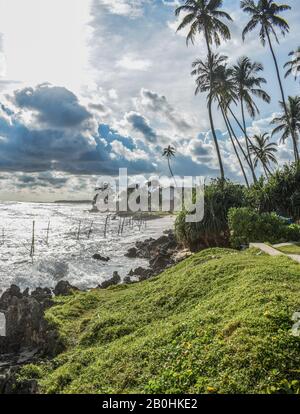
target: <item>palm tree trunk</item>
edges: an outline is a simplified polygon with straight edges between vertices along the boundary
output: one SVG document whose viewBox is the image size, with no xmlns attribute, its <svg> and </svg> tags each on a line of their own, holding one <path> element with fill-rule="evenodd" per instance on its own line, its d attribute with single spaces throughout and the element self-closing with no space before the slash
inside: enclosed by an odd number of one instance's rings
<svg viewBox="0 0 300 414">
<path fill-rule="evenodd" d="M 295 162 L 299 163 L 299 153 L 297 143 L 297 138 L 295 132 L 292 127 L 291 124 L 289 115 L 286 102 L 285 95 L 282 83 L 279 67 L 275 53 L 272 44 L 268 30 L 266 30 L 266 32 L 268 40 L 269 45 L 275 65 L 278 80 L 280 88 L 282 99 L 283 104 L 288 124 L 292 138 L 293 142 L 294 150 Z"/>
<path fill-rule="evenodd" d="M 265 164 L 266 171 L 268 172 L 269 176 L 272 176 L 273 174 L 271 170 L 269 168 L 267 164 Z"/>
<path fill-rule="evenodd" d="M 251 170 L 254 182 L 255 184 L 257 181 L 257 177 L 256 179 L 255 171 L 252 160 L 250 151 L 249 140 L 247 133 L 247 130 L 245 118 L 245 114 L 244 107 L 243 99 L 241 96 L 241 110 L 242 114 L 243 126 L 245 132 L 245 136 L 247 152 L 249 160 L 251 166 Z"/>
<path fill-rule="evenodd" d="M 246 143 L 251 143 L 251 142 L 247 134 L 247 133 L 246 129 L 242 126 L 238 119 L 235 115 L 230 107 L 228 107 L 229 110 L 231 114 L 235 120 L 242 132 L 243 132 L 245 137 Z M 247 157 L 248 161 L 252 174 L 254 183 L 257 183 L 257 179 L 252 161 L 252 159 Z"/>
<path fill-rule="evenodd" d="M 223 108 L 219 100 L 219 105 L 221 109 L 224 121 L 230 138 L 232 144 L 241 169 L 246 183 L 247 187 L 250 188 L 247 176 L 244 168 L 240 157 L 234 142 L 232 134 L 229 126 L 227 122 L 226 116 Z"/>
<path fill-rule="evenodd" d="M 265 174 L 267 179 L 269 178 L 268 172 L 265 164 L 263 163 L 262 163 L 264 171 Z"/>
<path fill-rule="evenodd" d="M 225 114 L 227 122 L 230 128 L 231 132 L 243 155 L 245 160 L 247 163 L 250 169 L 251 169 L 251 165 L 248 159 L 247 154 L 246 154 L 244 149 L 238 139 L 236 135 L 229 119 L 227 115 L 228 114 Z"/>
<path fill-rule="evenodd" d="M 170 173 L 174 181 L 176 189 L 177 187 L 177 183 L 172 170 L 170 162 L 170 157 L 166 158 L 168 159 L 168 165 Z"/>
<path fill-rule="evenodd" d="M 215 130 L 214 125 L 212 113 L 212 99 L 211 95 L 212 83 L 212 71 L 210 66 L 210 88 L 208 104 L 208 108 L 210 124 L 214 142 L 217 154 L 220 170 L 221 180 L 225 182 L 225 176 L 223 164 L 219 146 L 218 141 Z M 212 55 L 209 43 L 208 33 L 207 32 L 207 28 L 205 28 L 205 38 L 207 46 L 209 62 L 211 66 L 212 60 Z"/>
</svg>

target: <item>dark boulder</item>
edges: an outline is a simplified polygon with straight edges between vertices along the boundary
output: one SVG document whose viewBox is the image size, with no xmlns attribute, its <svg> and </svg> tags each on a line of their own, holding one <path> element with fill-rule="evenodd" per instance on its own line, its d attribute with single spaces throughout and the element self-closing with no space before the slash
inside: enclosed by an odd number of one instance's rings
<svg viewBox="0 0 300 414">
<path fill-rule="evenodd" d="M 137 258 L 138 251 L 136 247 L 133 247 L 132 249 L 131 247 L 125 255 L 126 257 L 131 258 Z"/>
<path fill-rule="evenodd" d="M 15 285 L 11 285 L 11 287 L 4 292 L 0 299 L 0 310 L 2 311 L 6 310 L 11 303 L 13 297 L 15 297 L 21 299 L 23 296 L 21 292 L 19 287 Z"/>
<path fill-rule="evenodd" d="M 125 277 L 123 281 L 124 284 L 131 284 L 132 282 L 131 278 L 129 275 Z"/>
<path fill-rule="evenodd" d="M 39 349 L 41 354 L 50 355 L 55 355 L 63 348 L 56 331 L 49 325 L 44 316 L 45 310 L 52 306 L 51 293 L 50 289 L 44 289 L 38 288 L 29 296 L 27 291 L 24 296 L 17 287 L 13 286 L 5 292 L 0 299 L 1 309 L 4 312 L 6 321 L 6 337 L 0 341 L 0 351 L 3 353 L 17 353 L 23 349 Z"/>
<path fill-rule="evenodd" d="M 73 286 L 67 281 L 60 281 L 55 287 L 53 291 L 53 292 L 55 295 L 56 296 L 69 296 L 73 294 L 74 292 L 79 291 L 79 289 Z"/>
<path fill-rule="evenodd" d="M 91 257 L 95 260 L 106 262 L 110 261 L 110 258 L 108 257 L 104 257 L 99 254 L 95 254 Z"/>
<path fill-rule="evenodd" d="M 121 278 L 118 272 L 114 272 L 112 278 L 103 282 L 100 286 L 101 289 L 105 289 L 111 286 L 113 286 L 117 285 L 121 282 Z"/>
</svg>

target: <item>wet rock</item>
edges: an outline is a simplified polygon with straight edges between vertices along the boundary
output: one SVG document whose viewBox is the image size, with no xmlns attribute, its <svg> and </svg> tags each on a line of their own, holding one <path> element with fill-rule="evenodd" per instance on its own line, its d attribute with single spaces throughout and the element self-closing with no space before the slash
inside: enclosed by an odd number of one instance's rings
<svg viewBox="0 0 300 414">
<path fill-rule="evenodd" d="M 108 280 L 103 282 L 100 286 L 101 289 L 105 289 L 111 286 L 113 286 L 117 285 L 121 282 L 121 278 L 118 272 L 114 272 L 112 278 Z"/>
<path fill-rule="evenodd" d="M 147 269 L 140 267 L 139 267 L 133 271 L 133 276 L 137 276 L 139 279 L 140 280 L 145 280 L 153 276 L 153 272 L 152 269 Z"/>
<path fill-rule="evenodd" d="M 39 349 L 41 353 L 49 355 L 55 355 L 60 350 L 62 350 L 62 345 L 56 332 L 48 323 L 44 317 L 44 313 L 46 309 L 52 306 L 51 293 L 50 289 L 44 289 L 38 288 L 30 295 L 21 293 L 19 288 L 13 286 L 2 295 L 0 300 L 1 306 L 1 311 L 5 314 L 6 324 L 6 337 L 0 341 L 0 352 L 5 353 L 17 353 L 23 349 Z"/>
<path fill-rule="evenodd" d="M 131 278 L 129 275 L 125 277 L 123 281 L 124 284 L 131 284 L 132 282 Z"/>
<path fill-rule="evenodd" d="M 50 289 L 46 288 L 38 288 L 31 293 L 31 297 L 35 298 L 38 302 L 43 303 L 44 308 L 46 308 L 52 306 L 53 302 L 52 301 L 52 293 Z M 25 296 L 23 293 L 23 297 L 29 297 L 29 291 L 25 291 Z"/>
<path fill-rule="evenodd" d="M 73 286 L 67 281 L 60 281 L 55 287 L 53 291 L 53 292 L 55 295 L 56 296 L 69 296 L 73 294 L 75 292 L 73 291 L 78 291 L 79 289 Z"/>
<path fill-rule="evenodd" d="M 137 248 L 133 247 L 132 249 L 131 247 L 125 255 L 126 257 L 131 258 L 137 258 L 138 251 Z"/>
<path fill-rule="evenodd" d="M 91 257 L 95 260 L 106 262 L 110 261 L 110 258 L 108 257 L 104 257 L 99 254 L 95 254 Z"/>
<path fill-rule="evenodd" d="M 0 299 L 0 311 L 3 311 L 7 309 L 11 302 L 13 297 L 19 298 L 19 299 L 23 297 L 19 287 L 15 285 L 11 285 L 11 287 L 4 292 Z"/>
<path fill-rule="evenodd" d="M 151 238 L 141 242 L 136 242 L 135 247 L 129 249 L 127 253 L 126 252 L 126 257 L 133 258 L 141 258 L 150 260 L 157 255 L 160 250 L 163 250 L 171 255 L 173 254 L 176 249 L 178 249 L 178 246 L 174 232 L 172 230 L 165 232 L 165 234 L 157 239 Z"/>
<path fill-rule="evenodd" d="M 162 271 L 173 264 L 171 257 L 163 253 L 162 254 L 158 254 L 157 256 L 150 260 L 150 265 L 152 269 L 156 272 L 158 272 Z"/>
</svg>

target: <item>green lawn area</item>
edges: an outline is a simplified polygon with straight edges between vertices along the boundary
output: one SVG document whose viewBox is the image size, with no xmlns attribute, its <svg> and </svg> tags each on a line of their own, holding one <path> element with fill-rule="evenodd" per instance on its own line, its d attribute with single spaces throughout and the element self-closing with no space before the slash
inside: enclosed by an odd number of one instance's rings
<svg viewBox="0 0 300 414">
<path fill-rule="evenodd" d="M 56 325 L 66 345 L 66 351 L 52 361 L 24 367 L 19 378 L 37 379 L 42 393 L 251 393 L 300 392 L 300 339 L 291 335 L 292 315 L 300 310 L 300 266 L 286 257 L 270 257 L 255 250 L 240 252 L 223 249 L 211 249 L 197 254 L 153 279 L 140 283 L 84 293 L 77 293 L 70 297 L 56 299 L 58 304 L 47 312 L 48 320 Z"/>
<path fill-rule="evenodd" d="M 283 253 L 287 254 L 300 255 L 300 244 L 293 244 L 293 245 L 281 247 L 276 249 L 282 252 Z"/>
</svg>

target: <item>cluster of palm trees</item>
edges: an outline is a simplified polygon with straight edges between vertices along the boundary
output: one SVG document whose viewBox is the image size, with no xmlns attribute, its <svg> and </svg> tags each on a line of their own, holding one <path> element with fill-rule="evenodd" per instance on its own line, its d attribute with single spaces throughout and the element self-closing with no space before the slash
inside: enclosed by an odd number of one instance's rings
<svg viewBox="0 0 300 414">
<path fill-rule="evenodd" d="M 196 93 L 206 93 L 209 119 L 219 165 L 221 179 L 225 180 L 225 175 L 222 157 L 214 123 L 213 106 L 216 105 L 222 116 L 232 145 L 247 186 L 251 184 L 246 172 L 250 171 L 253 182 L 257 182 L 256 167 L 261 164 L 266 176 L 273 174 L 271 165 L 277 163 L 276 157 L 277 145 L 271 142 L 270 134 L 249 136 L 247 129 L 247 115 L 252 118 L 259 114 L 259 109 L 255 100 L 261 100 L 270 104 L 271 98 L 263 88 L 267 81 L 262 75 L 264 67 L 259 63 L 253 61 L 248 57 L 241 57 L 233 67 L 228 64 L 228 58 L 215 52 L 212 48 L 220 46 L 222 40 L 227 42 L 231 37 L 230 30 L 226 23 L 232 21 L 231 15 L 222 10 L 223 0 L 186 0 L 184 4 L 176 8 L 176 16 L 185 14 L 177 30 L 188 29 L 186 42 L 194 44 L 197 36 L 201 34 L 204 38 L 207 50 L 207 56 L 205 60 L 199 59 L 192 63 L 193 69 L 192 74 L 196 80 Z M 300 129 L 300 97 L 290 97 L 286 100 L 280 69 L 273 46 L 273 40 L 279 42 L 277 31 L 284 35 L 289 32 L 289 26 L 286 20 L 281 17 L 281 13 L 291 9 L 289 5 L 279 5 L 269 0 L 242 0 L 241 5 L 242 10 L 249 15 L 250 19 L 243 31 L 242 36 L 244 40 L 248 33 L 258 28 L 260 40 L 264 46 L 268 45 L 273 59 L 281 95 L 280 107 L 282 111 L 282 115 L 272 120 L 272 124 L 277 125 L 272 134 L 282 133 L 282 142 L 291 139 L 293 144 L 295 162 L 299 162 L 298 142 Z M 285 65 L 287 70 L 286 77 L 292 74 L 296 77 L 300 71 L 300 48 L 290 54 L 292 60 Z M 240 139 L 240 134 L 236 132 L 238 127 L 244 139 Z M 169 156 L 175 156 L 174 150 Z"/>
</svg>

